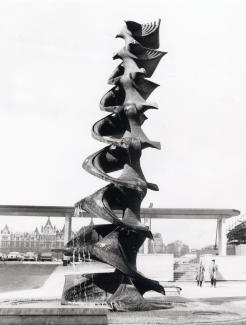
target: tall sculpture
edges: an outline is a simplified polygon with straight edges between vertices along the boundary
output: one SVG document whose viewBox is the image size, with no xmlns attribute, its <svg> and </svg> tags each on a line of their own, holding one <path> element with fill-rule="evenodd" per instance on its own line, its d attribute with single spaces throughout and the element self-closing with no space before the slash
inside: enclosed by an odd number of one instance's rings
<svg viewBox="0 0 246 325">
<path fill-rule="evenodd" d="M 68 246 L 82 247 L 85 242 L 90 242 L 89 251 L 91 256 L 114 267 L 115 273 L 102 273 L 86 274 L 65 285 L 63 300 L 96 298 L 96 296 L 101 298 L 104 292 L 109 294 L 106 299 L 115 310 L 144 310 L 167 307 L 163 302 L 155 302 L 144 299 L 142 295 L 149 290 L 153 290 L 165 295 L 165 290 L 158 282 L 147 278 L 137 271 L 136 262 L 137 254 L 139 249 L 147 237 L 152 239 L 152 234 L 149 228 L 140 221 L 140 207 L 148 189 L 158 191 L 158 186 L 147 181 L 140 166 L 140 160 L 143 149 L 150 148 L 161 149 L 160 143 L 149 139 L 142 130 L 142 125 L 147 118 L 145 114 L 147 110 L 158 108 L 156 103 L 147 102 L 148 97 L 158 85 L 146 78 L 151 77 L 161 59 L 166 53 L 158 50 L 160 20 L 152 23 L 142 24 L 127 20 L 124 27 L 117 36 L 125 40 L 125 46 L 114 55 L 112 59 L 120 59 L 121 62 L 109 78 L 108 83 L 114 86 L 100 100 L 100 109 L 111 113 L 94 124 L 92 128 L 92 137 L 108 145 L 97 152 L 90 155 L 83 163 L 83 168 L 91 174 L 110 183 L 76 204 L 77 212 L 86 211 L 92 216 L 103 218 L 111 223 L 83 228 L 75 239 L 69 242 Z M 111 172 L 122 171 L 118 177 L 112 176 Z"/>
</svg>

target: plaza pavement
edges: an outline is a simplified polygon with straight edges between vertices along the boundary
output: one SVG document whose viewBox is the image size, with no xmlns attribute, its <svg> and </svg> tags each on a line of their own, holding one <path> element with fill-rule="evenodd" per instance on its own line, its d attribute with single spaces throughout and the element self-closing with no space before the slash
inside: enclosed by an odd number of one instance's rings
<svg viewBox="0 0 246 325">
<path fill-rule="evenodd" d="M 65 274 L 78 274 L 89 273 L 97 270 L 97 272 L 109 272 L 113 270 L 113 268 L 103 263 L 97 262 L 90 262 L 92 263 L 87 263 L 71 265 L 67 266 L 58 265 L 55 269 L 51 274 L 42 287 L 38 289 L 34 289 L 13 291 L 3 292 L 0 293 L 0 303 L 5 301 L 22 300 L 53 300 L 60 299 L 62 294 L 65 278 Z"/>
<path fill-rule="evenodd" d="M 217 283 L 217 288 L 211 288 L 210 283 L 205 282 L 202 288 L 196 286 L 196 282 L 160 282 L 165 286 L 176 285 L 182 288 L 181 295 L 177 297 L 167 295 L 164 299 L 173 302 L 175 308 L 145 312 L 108 313 L 108 323 L 121 325 L 126 324 L 132 324 L 136 325 L 145 324 L 204 324 L 224 324 L 239 325 L 246 324 L 246 281 L 224 281 Z M 64 275 L 69 274 L 74 274 L 89 273 L 96 270 L 98 272 L 111 272 L 113 268 L 105 264 L 98 262 L 92 262 L 81 265 L 69 266 L 64 267 L 59 264 L 40 289 L 35 289 L 6 292 L 0 292 L 0 307 L 9 307 L 19 305 L 23 308 L 29 307 L 40 308 L 44 306 L 49 306 L 49 308 L 58 308 L 60 305 L 60 300 L 62 293 L 64 281 Z M 164 297 L 153 292 L 145 293 L 145 298 Z"/>
<path fill-rule="evenodd" d="M 67 274 L 78 274 L 94 272 L 109 272 L 114 271 L 112 267 L 103 263 L 97 262 L 93 262 L 87 263 L 66 266 L 58 265 L 41 288 L 37 289 L 3 292 L 0 293 L 0 301 L 24 299 L 50 299 L 48 300 L 56 299 L 60 299 L 63 288 L 65 276 Z M 200 299 L 230 297 L 246 297 L 246 281 L 217 281 L 217 288 L 211 288 L 209 281 L 204 283 L 202 288 L 198 287 L 195 282 L 160 282 L 164 287 L 172 285 L 180 286 L 182 289 L 181 296 L 190 299 Z M 146 294 L 147 296 L 151 296 L 156 293 L 151 292 Z"/>
</svg>

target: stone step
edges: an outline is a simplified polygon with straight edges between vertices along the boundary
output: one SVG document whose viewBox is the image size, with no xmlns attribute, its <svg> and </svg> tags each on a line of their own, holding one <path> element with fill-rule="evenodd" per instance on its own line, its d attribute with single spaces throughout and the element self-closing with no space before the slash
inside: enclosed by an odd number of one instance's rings
<svg viewBox="0 0 246 325">
<path fill-rule="evenodd" d="M 195 277 L 196 273 L 191 274 L 187 274 L 184 273 L 180 274 L 174 274 L 174 277 L 182 277 L 186 276 L 187 277 Z"/>
<path fill-rule="evenodd" d="M 195 281 L 195 278 L 198 264 L 194 263 L 188 263 L 184 264 L 175 264 L 174 267 L 174 281 L 178 281 L 191 282 Z"/>
<path fill-rule="evenodd" d="M 191 281 L 195 281 L 195 277 L 188 277 L 185 276 L 181 277 L 176 277 L 178 278 L 174 277 L 174 281 L 180 281 L 184 280 Z"/>
<path fill-rule="evenodd" d="M 181 276 L 185 276 L 183 275 L 190 276 L 194 276 L 197 274 L 195 273 L 174 273 L 174 277 L 177 276 L 175 277 Z"/>
<path fill-rule="evenodd" d="M 174 270 L 174 273 L 196 273 L 196 270 Z"/>
<path fill-rule="evenodd" d="M 193 268 L 197 268 L 197 265 L 176 265 L 178 266 L 174 266 L 174 269 L 180 268 L 189 269 Z"/>
</svg>

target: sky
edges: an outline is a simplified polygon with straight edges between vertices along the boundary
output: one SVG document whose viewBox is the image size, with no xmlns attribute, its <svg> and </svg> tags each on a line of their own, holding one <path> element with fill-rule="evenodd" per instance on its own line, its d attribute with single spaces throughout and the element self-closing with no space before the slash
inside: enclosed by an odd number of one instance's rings
<svg viewBox="0 0 246 325">
<path fill-rule="evenodd" d="M 156 0 L 148 1 L 142 0 L 34 1 L 0 1 L 0 204 L 39 205 L 56 205 L 69 206 L 107 184 L 85 172 L 81 166 L 84 159 L 104 145 L 91 138 L 91 126 L 106 114 L 99 110 L 99 100 L 110 88 L 106 80 L 120 61 L 112 61 L 112 55 L 124 45 L 123 40 L 114 38 L 124 25 L 124 20 L 133 20 L 143 23 L 161 18 L 160 49 L 169 53 L 161 61 L 151 79 L 160 85 L 148 99 L 159 103 L 159 110 L 147 113 L 148 119 L 142 128 L 150 139 L 162 142 L 162 150 L 147 149 L 143 151 L 141 163 L 146 178 L 159 186 L 160 192 L 149 192 L 141 205 L 146 208 L 151 201 L 156 208 L 231 208 L 246 212 L 245 192 L 246 186 L 245 110 L 246 106 L 245 86 L 246 80 L 246 47 L 244 43 L 246 26 L 245 14 L 246 4 L 244 0 Z M 215 221 L 190 221 L 160 220 L 152 222 L 152 230 L 161 232 L 166 243 L 180 238 L 194 248 L 215 243 Z M 36 224 L 41 225 L 46 219 L 0 217 L 0 228 L 7 222 L 13 230 L 32 230 Z M 83 220 L 75 220 L 74 226 L 82 226 Z M 51 221 L 62 227 L 63 219 Z"/>
</svg>

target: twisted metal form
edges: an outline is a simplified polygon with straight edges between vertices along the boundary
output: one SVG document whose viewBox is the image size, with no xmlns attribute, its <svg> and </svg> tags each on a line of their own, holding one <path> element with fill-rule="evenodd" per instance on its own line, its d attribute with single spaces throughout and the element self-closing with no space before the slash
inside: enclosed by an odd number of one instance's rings
<svg viewBox="0 0 246 325">
<path fill-rule="evenodd" d="M 110 76 L 108 82 L 114 86 L 100 100 L 100 109 L 111 113 L 94 124 L 92 128 L 92 136 L 96 139 L 107 144 L 106 147 L 91 155 L 83 162 L 83 168 L 92 175 L 109 182 L 109 184 L 76 204 L 77 214 L 85 210 L 93 216 L 100 217 L 110 222 L 112 225 L 99 225 L 88 228 L 86 234 L 82 230 L 74 240 L 67 244 L 70 248 L 76 240 L 78 246 L 90 237 L 94 230 L 94 240 L 91 240 L 89 249 L 91 256 L 114 267 L 115 273 L 108 273 L 86 274 L 79 278 L 76 286 L 68 285 L 64 290 L 63 299 L 67 300 L 76 299 L 72 293 L 76 292 L 76 297 L 81 299 L 92 295 L 95 299 L 95 292 L 101 299 L 102 291 L 112 294 L 107 300 L 117 310 L 144 310 L 167 307 L 162 303 L 156 303 L 145 300 L 142 296 L 146 291 L 154 290 L 165 295 L 165 290 L 158 282 L 147 278 L 137 271 L 136 262 L 137 254 L 139 249 L 147 237 L 152 238 L 152 234 L 148 227 L 141 223 L 140 212 L 141 203 L 149 189 L 157 191 L 159 186 L 147 181 L 141 169 L 140 162 L 142 150 L 149 147 L 159 149 L 161 148 L 160 143 L 149 139 L 142 130 L 142 125 L 147 118 L 145 114 L 148 109 L 158 109 L 157 104 L 146 101 L 152 92 L 158 85 L 147 79 L 152 76 L 160 60 L 167 53 L 156 50 L 159 46 L 159 33 L 160 19 L 156 23 L 142 24 L 127 20 L 124 27 L 116 37 L 124 39 L 126 45 L 112 57 L 122 61 Z M 110 174 L 116 171 L 121 171 L 120 176 L 116 178 Z M 87 294 L 83 293 L 84 288 L 88 289 Z M 97 290 L 93 289 L 96 285 Z"/>
</svg>

